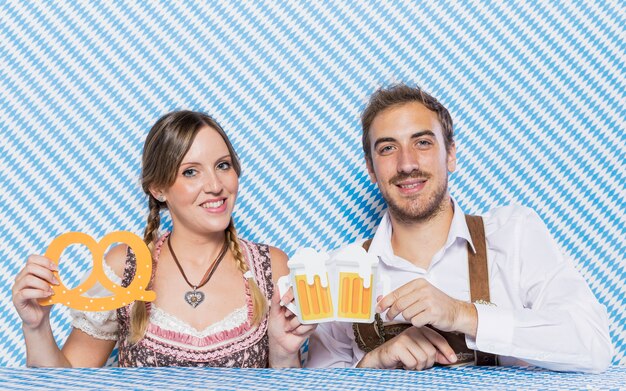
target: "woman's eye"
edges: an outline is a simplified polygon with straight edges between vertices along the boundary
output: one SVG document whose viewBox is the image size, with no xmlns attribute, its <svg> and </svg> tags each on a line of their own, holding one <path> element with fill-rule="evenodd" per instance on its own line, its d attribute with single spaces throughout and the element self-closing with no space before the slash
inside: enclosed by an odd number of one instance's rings
<svg viewBox="0 0 626 391">
<path fill-rule="evenodd" d="M 190 177 L 195 176 L 197 170 L 189 168 L 191 169 L 185 169 L 182 173 L 182 175 L 186 177 Z"/>
<path fill-rule="evenodd" d="M 228 162 L 220 162 L 217 166 L 218 169 L 221 170 L 227 170 L 231 168 L 231 164 Z"/>
</svg>

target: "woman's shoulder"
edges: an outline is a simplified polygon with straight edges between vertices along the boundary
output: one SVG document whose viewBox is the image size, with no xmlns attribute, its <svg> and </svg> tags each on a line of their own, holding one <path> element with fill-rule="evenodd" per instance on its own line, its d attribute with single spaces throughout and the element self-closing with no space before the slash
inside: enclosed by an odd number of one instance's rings
<svg viewBox="0 0 626 391">
<path fill-rule="evenodd" d="M 287 265 L 288 257 L 286 253 L 280 249 L 276 247 L 270 245 L 246 241 L 249 246 L 253 246 L 257 247 L 260 251 L 265 253 L 269 259 L 271 267 L 272 274 L 276 276 L 280 276 L 288 274 L 288 269 Z"/>
<path fill-rule="evenodd" d="M 280 249 L 276 247 L 270 246 L 268 246 L 270 258 L 272 259 L 272 262 L 277 261 L 283 262 L 286 264 L 287 260 L 288 262 L 288 257 L 286 253 Z"/>
<path fill-rule="evenodd" d="M 267 254 L 272 260 L 272 261 L 277 260 L 286 262 L 289 259 L 285 252 L 278 248 L 273 246 L 262 243 L 255 242 L 239 237 L 238 238 L 239 242 L 243 245 L 251 249 L 257 249 Z"/>
<path fill-rule="evenodd" d="M 269 246 L 269 251 L 271 262 L 272 273 L 274 277 L 274 280 L 276 280 L 280 277 L 289 274 L 289 271 L 287 263 L 288 261 L 288 257 L 286 253 L 279 249 L 275 247 Z"/>
</svg>

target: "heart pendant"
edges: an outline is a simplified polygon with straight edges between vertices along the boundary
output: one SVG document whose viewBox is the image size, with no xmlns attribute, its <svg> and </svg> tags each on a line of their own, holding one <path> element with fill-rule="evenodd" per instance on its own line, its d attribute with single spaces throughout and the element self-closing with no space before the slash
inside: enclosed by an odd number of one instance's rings
<svg viewBox="0 0 626 391">
<path fill-rule="evenodd" d="M 190 291 L 186 292 L 184 297 L 186 302 L 194 308 L 196 307 L 204 300 L 205 296 L 203 292 L 199 291 Z"/>
</svg>

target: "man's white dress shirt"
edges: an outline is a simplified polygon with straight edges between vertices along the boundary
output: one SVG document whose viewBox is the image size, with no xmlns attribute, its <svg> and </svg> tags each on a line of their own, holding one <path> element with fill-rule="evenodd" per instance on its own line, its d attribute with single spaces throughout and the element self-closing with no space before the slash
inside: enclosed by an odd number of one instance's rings
<svg viewBox="0 0 626 391">
<path fill-rule="evenodd" d="M 469 348 L 499 355 L 500 365 L 535 365 L 554 370 L 597 372 L 603 371 L 610 365 L 613 350 L 608 331 L 608 317 L 605 308 L 599 303 L 572 264 L 561 252 L 543 222 L 533 210 L 519 206 L 510 206 L 495 209 L 483 216 L 486 236 L 491 301 L 495 306 L 477 304 L 478 324 L 476 339 L 465 337 Z M 390 277 L 392 290 L 418 278 L 424 278 L 437 288 L 456 299 L 470 302 L 467 242 L 474 248 L 464 216 L 458 205 L 454 202 L 454 215 L 446 243 L 434 256 L 428 269 L 419 268 L 402 258 L 395 256 L 391 244 L 392 227 L 388 213 L 384 215 L 372 241 L 369 252 L 381 257 L 379 270 Z M 355 342 L 351 323 L 343 322 L 321 323 L 310 340 L 308 367 L 354 367 L 364 355 Z M 405 321 L 400 313 L 395 320 Z"/>
</svg>

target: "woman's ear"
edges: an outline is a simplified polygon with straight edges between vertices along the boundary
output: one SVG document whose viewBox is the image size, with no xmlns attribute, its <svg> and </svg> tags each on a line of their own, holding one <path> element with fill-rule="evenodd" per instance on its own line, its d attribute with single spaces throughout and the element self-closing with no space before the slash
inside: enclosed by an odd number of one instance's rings
<svg viewBox="0 0 626 391">
<path fill-rule="evenodd" d="M 162 189 L 159 189 L 151 187 L 149 190 L 151 195 L 157 200 L 160 202 L 164 202 L 166 201 L 166 197 L 163 192 Z"/>
</svg>

